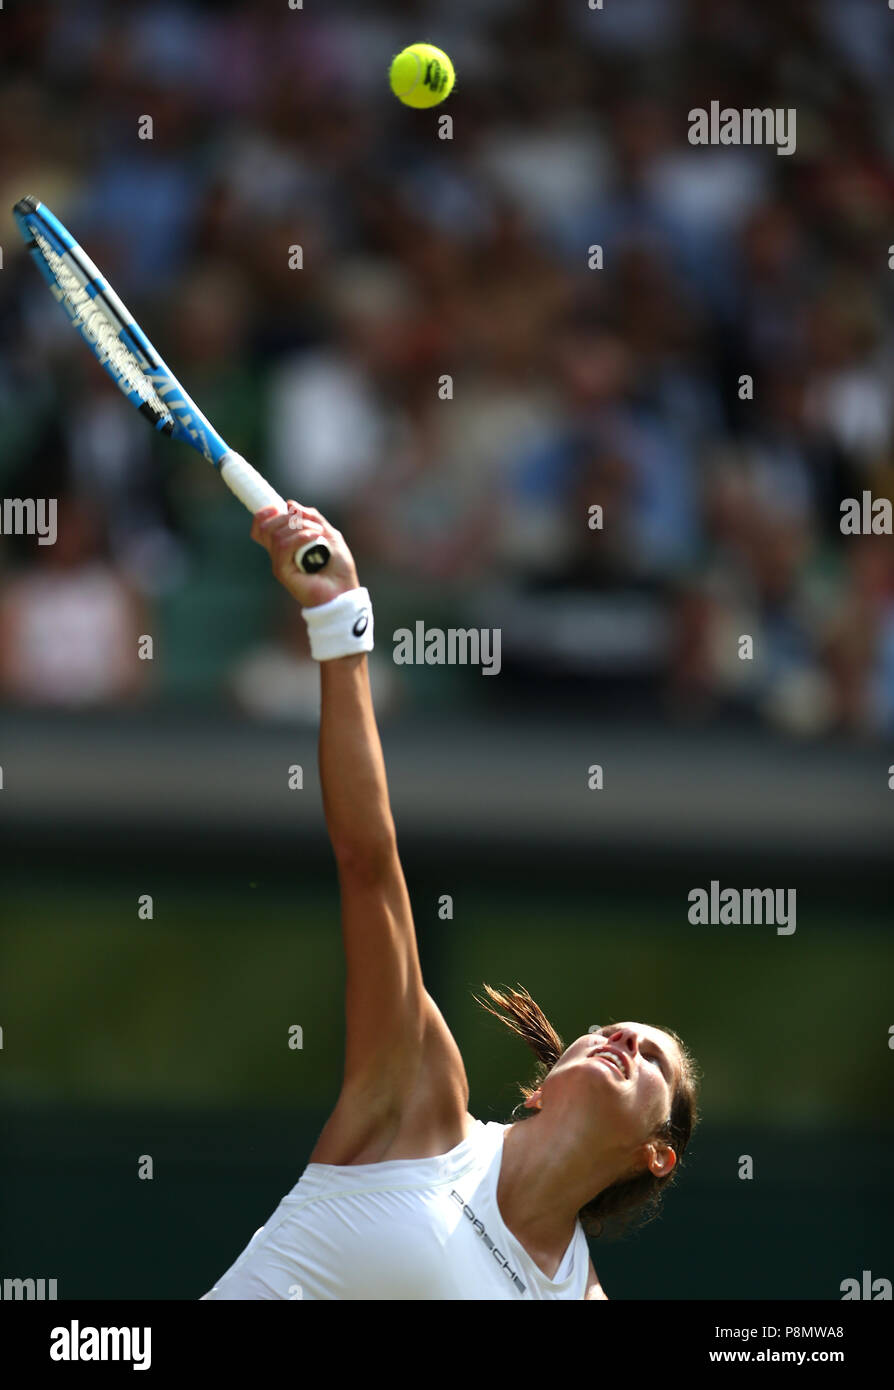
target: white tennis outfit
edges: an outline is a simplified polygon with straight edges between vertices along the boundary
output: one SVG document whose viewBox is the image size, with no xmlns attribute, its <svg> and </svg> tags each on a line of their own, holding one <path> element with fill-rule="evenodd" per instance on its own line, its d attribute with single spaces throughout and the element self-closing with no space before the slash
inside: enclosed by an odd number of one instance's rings
<svg viewBox="0 0 894 1390">
<path fill-rule="evenodd" d="M 441 1156 L 355 1165 L 308 1164 L 301 1178 L 227 1272 L 201 1300 L 303 1299 L 308 1300 L 583 1300 L 589 1269 L 589 1248 L 580 1220 L 554 1279 L 548 1279 L 502 1222 L 496 1196 L 506 1124 L 476 1121 L 474 1130 L 457 1146 Z"/>
</svg>

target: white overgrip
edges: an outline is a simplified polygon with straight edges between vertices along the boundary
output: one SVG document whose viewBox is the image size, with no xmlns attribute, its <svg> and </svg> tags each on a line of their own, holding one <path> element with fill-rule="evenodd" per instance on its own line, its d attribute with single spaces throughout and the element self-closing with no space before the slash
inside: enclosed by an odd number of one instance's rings
<svg viewBox="0 0 894 1390">
<path fill-rule="evenodd" d="M 285 513 L 287 509 L 286 502 L 252 465 L 237 453 L 231 451 L 223 457 L 219 466 L 221 475 L 226 484 L 234 494 L 253 515 L 264 508 L 275 506 L 279 512 Z"/>
<path fill-rule="evenodd" d="M 264 508 L 276 507 L 277 511 L 284 514 L 287 510 L 286 502 L 252 465 L 239 454 L 230 451 L 221 458 L 219 469 L 224 481 L 234 494 L 253 515 Z M 330 549 L 327 543 L 321 539 L 304 544 L 295 554 L 295 565 L 304 572 L 313 573 L 324 567 L 328 561 Z"/>
</svg>

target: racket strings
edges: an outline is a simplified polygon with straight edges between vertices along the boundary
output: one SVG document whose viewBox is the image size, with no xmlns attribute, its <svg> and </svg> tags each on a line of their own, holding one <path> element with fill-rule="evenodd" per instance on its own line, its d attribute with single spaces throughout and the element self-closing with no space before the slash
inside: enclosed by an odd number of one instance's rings
<svg viewBox="0 0 894 1390">
<path fill-rule="evenodd" d="M 93 349 L 100 363 L 133 394 L 140 398 L 139 410 L 167 431 L 174 427 L 170 411 L 145 373 L 142 361 L 121 337 L 117 321 L 99 293 L 91 295 L 85 283 L 71 266 L 38 231 L 33 230 L 35 241 L 55 280 L 54 295 L 69 315 L 73 324 Z"/>
</svg>

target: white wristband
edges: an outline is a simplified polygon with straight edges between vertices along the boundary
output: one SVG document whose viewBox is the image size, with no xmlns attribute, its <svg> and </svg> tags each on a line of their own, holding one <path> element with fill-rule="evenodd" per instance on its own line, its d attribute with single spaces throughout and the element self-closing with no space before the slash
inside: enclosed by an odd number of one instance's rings
<svg viewBox="0 0 894 1390">
<path fill-rule="evenodd" d="M 373 650 L 373 611 L 368 590 L 362 586 L 339 594 L 327 603 L 302 610 L 308 630 L 312 657 L 319 662 Z"/>
</svg>

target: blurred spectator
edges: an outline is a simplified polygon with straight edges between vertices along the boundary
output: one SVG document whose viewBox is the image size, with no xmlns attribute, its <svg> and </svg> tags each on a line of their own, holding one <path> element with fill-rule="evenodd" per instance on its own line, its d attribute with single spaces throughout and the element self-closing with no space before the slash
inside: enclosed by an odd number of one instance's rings
<svg viewBox="0 0 894 1390">
<path fill-rule="evenodd" d="M 412 339 L 411 298 L 405 278 L 386 265 L 364 263 L 344 266 L 330 285 L 329 306 L 338 335 L 338 348 L 328 345 L 284 362 L 272 375 L 268 405 L 273 475 L 288 495 L 308 503 L 313 496 L 321 509 L 344 502 L 351 492 L 367 481 L 386 455 L 389 422 L 381 387 L 389 374 L 409 365 Z"/>
<path fill-rule="evenodd" d="M 416 0 L 311 10 L 165 0 L 143 11 L 96 0 L 34 0 L 5 14 L 0 103 L 0 183 L 10 203 L 32 190 L 66 219 L 220 431 L 285 493 L 332 512 L 381 597 L 383 616 L 438 603 L 459 618 L 484 608 L 522 660 L 524 685 L 572 668 L 608 699 L 612 676 L 626 672 L 677 712 L 759 718 L 799 734 L 889 729 L 894 721 L 894 637 L 890 541 L 840 535 L 842 498 L 894 490 L 889 230 L 894 212 L 894 128 L 886 100 L 894 56 L 875 0 L 761 7 L 738 0 L 631 0 L 596 11 L 575 0 Z M 293 631 L 270 631 L 270 600 L 236 504 L 202 464 L 153 437 L 99 374 L 10 236 L 0 286 L 0 477 L 7 494 L 64 489 L 85 510 L 50 555 L 28 549 L 4 599 L 6 692 L 19 698 L 124 699 L 136 680 L 129 657 L 136 593 L 163 601 L 179 653 L 178 682 L 218 699 L 225 687 L 258 715 L 303 702 Z M 444 111 L 413 113 L 391 99 L 384 74 L 407 33 L 426 32 L 454 54 L 460 79 Z M 725 106 L 797 109 L 797 150 L 688 144 L 688 112 L 715 99 Z M 95 645 L 96 662 L 67 633 L 76 618 Z M 739 661 L 736 636 L 754 635 L 755 661 Z"/>
<path fill-rule="evenodd" d="M 130 700 L 145 688 L 152 663 L 138 658 L 138 641 L 146 631 L 146 615 L 140 603 L 106 559 L 94 512 L 69 497 L 58 501 L 58 534 L 55 545 L 33 547 L 38 562 L 7 582 L 0 603 L 0 688 L 8 700 L 28 705 L 81 708 Z"/>
<path fill-rule="evenodd" d="M 857 462 L 867 482 L 891 447 L 892 411 L 890 385 L 876 356 L 880 341 L 879 310 L 864 284 L 847 281 L 830 285 L 812 307 L 809 324 L 812 376 L 806 407 L 809 420 Z"/>
</svg>

